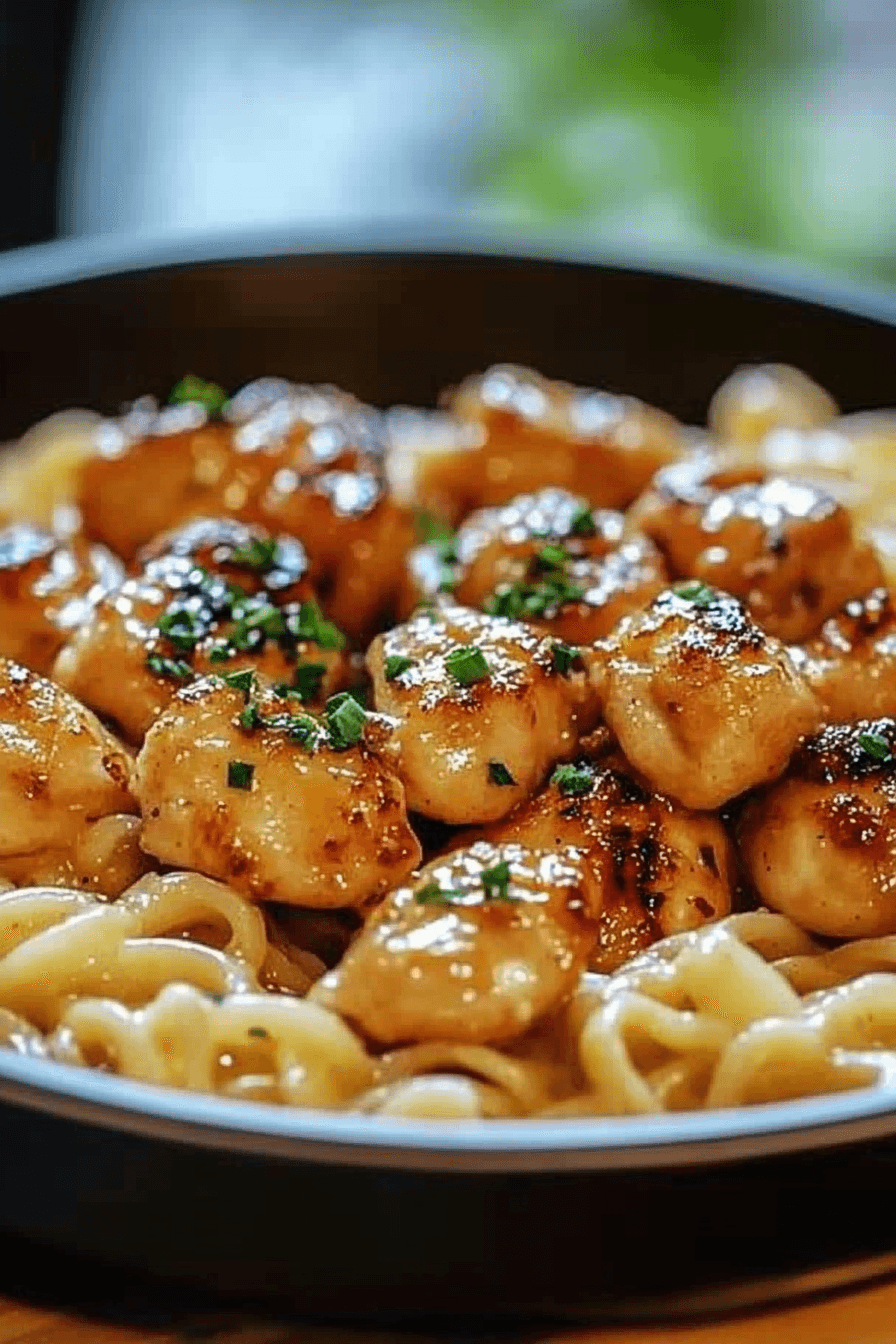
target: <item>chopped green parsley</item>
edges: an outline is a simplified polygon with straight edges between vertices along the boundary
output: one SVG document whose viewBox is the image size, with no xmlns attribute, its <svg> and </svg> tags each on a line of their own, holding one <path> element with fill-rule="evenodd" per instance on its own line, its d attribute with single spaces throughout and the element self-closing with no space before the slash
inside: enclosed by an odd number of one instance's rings
<svg viewBox="0 0 896 1344">
<path fill-rule="evenodd" d="M 210 418 L 219 418 L 228 399 L 228 395 L 223 388 L 216 383 L 204 380 L 192 374 L 188 374 L 175 385 L 170 394 L 169 405 L 177 405 L 197 403 L 203 406 Z"/>
<path fill-rule="evenodd" d="M 591 792 L 594 786 L 594 778 L 591 772 L 584 768 L 573 765 L 561 765 L 556 768 L 551 778 L 551 783 L 555 785 L 562 796 L 579 796 Z"/>
<path fill-rule="evenodd" d="M 489 675 L 489 668 L 487 660 L 481 650 L 473 646 L 465 646 L 461 645 L 451 650 L 445 659 L 445 666 L 451 677 L 461 685 L 468 686 L 486 679 Z"/>
<path fill-rule="evenodd" d="M 414 665 L 414 659 L 400 655 L 390 655 L 385 659 L 384 668 L 384 675 L 386 680 L 390 681 L 395 680 Z"/>
<path fill-rule="evenodd" d="M 496 785 L 501 787 L 514 786 L 516 782 L 510 771 L 504 763 L 496 760 L 490 760 L 488 764 L 489 777 L 491 782 Z"/>
<path fill-rule="evenodd" d="M 227 772 L 227 784 L 229 788 L 247 791 L 251 790 L 254 776 L 255 766 L 249 763 L 231 759 L 228 763 Z"/>
</svg>

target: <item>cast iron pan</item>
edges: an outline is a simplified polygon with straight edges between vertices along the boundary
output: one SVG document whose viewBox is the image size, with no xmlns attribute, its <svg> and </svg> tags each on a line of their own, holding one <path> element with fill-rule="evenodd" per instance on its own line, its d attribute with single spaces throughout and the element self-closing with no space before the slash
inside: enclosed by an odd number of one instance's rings
<svg viewBox="0 0 896 1344">
<path fill-rule="evenodd" d="M 872 1091 L 738 1112 L 604 1121 L 500 1122 L 468 1127 L 306 1113 L 169 1091 L 0 1052 L 0 1232 L 98 1262 L 254 1298 L 276 1300 L 309 1315 L 358 1319 L 649 1314 L 734 1306 L 896 1269 L 896 1230 L 874 1212 L 896 1199 L 896 1097 Z M 110 411 L 146 390 L 162 394 L 188 369 L 232 387 L 262 373 L 338 383 L 374 403 L 430 403 L 441 387 L 496 360 L 521 362 L 574 381 L 635 393 L 691 421 L 702 420 L 712 391 L 738 361 L 786 360 L 814 375 L 849 410 L 896 403 L 896 300 L 741 271 L 727 277 L 429 244 L 291 246 L 258 238 L 165 248 L 102 243 L 50 245 L 0 263 L 0 438 L 9 438 L 54 409 L 77 404 Z"/>
</svg>

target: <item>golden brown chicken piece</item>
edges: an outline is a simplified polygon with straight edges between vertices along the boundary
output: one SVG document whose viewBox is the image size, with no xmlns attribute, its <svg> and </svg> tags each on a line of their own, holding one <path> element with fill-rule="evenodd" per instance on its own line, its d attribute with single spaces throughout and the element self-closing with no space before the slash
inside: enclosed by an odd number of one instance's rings
<svg viewBox="0 0 896 1344">
<path fill-rule="evenodd" d="M 596 645 L 592 673 L 602 699 L 605 719 L 630 763 L 658 790 L 695 809 L 714 809 L 742 792 L 779 776 L 801 737 L 814 729 L 820 716 L 813 694 L 796 672 L 783 645 L 760 630 L 737 599 L 692 582 L 660 595 L 646 612 L 623 619 L 613 637 Z"/>
<path fill-rule="evenodd" d="M 665 795 L 651 792 L 613 750 L 576 758 L 574 763 L 559 766 L 543 790 L 482 834 L 494 843 L 516 842 L 533 849 L 550 850 L 571 846 L 583 853 L 600 890 L 598 936 L 589 958 L 589 968 L 608 973 L 659 939 L 693 929 L 729 914 L 738 874 L 734 849 L 722 823 L 713 815 L 689 811 Z"/>
<path fill-rule="evenodd" d="M 872 547 L 854 537 L 849 513 L 818 485 L 779 476 L 763 477 L 759 471 L 748 467 L 732 472 L 720 468 L 717 459 L 701 458 L 680 463 L 663 471 L 630 513 L 630 522 L 653 539 L 665 556 L 674 578 L 695 578 L 742 598 L 754 620 L 766 631 L 790 643 L 809 638 L 849 598 L 863 594 L 883 581 L 882 570 Z"/>
<path fill-rule="evenodd" d="M 500 818 L 536 788 L 553 762 L 573 754 L 581 727 L 589 717 L 592 698 L 586 676 L 574 652 L 523 624 L 443 603 L 376 638 L 367 653 L 376 709 L 398 720 L 392 746 L 411 809 L 448 823 L 461 824 Z"/>
<path fill-rule="evenodd" d="M 84 867 L 104 835 L 107 850 L 117 848 L 107 826 L 100 835 L 90 829 L 102 818 L 114 823 L 119 839 L 132 830 L 123 816 L 137 811 L 131 787 L 132 761 L 92 713 L 61 688 L 9 660 L 0 660 L 0 871 L 14 881 L 48 881 L 55 870 L 62 880 L 68 870 L 87 879 L 97 870 Z"/>
<path fill-rule="evenodd" d="M 631 397 L 620 397 L 551 380 L 533 371 L 511 365 L 498 365 L 465 381 L 450 399 L 450 410 L 462 427 L 458 448 L 419 455 L 416 468 L 415 494 L 422 506 L 456 523 L 474 508 L 501 503 L 550 484 L 584 495 L 592 505 L 622 509 L 636 497 L 659 467 L 677 458 L 684 448 L 680 425 L 670 416 Z M 476 434 L 478 446 L 466 447 Z"/>
<path fill-rule="evenodd" d="M 319 980 L 308 997 L 339 1013 L 375 1042 L 388 1045 L 432 1040 L 471 1043 L 500 1043 L 521 1036 L 534 1022 L 563 1003 L 575 987 L 594 938 L 595 893 L 589 871 L 575 850 L 537 851 L 515 844 L 493 845 L 481 841 L 424 867 L 413 883 L 392 892 L 373 914 L 336 969 Z"/>
<path fill-rule="evenodd" d="M 154 402 L 146 398 L 119 422 L 107 422 L 98 436 L 98 452 L 82 469 L 79 499 L 87 530 L 128 559 L 162 530 L 199 516 L 232 516 L 300 539 L 309 555 L 312 576 L 333 618 L 354 637 L 363 638 L 393 603 L 402 572 L 403 556 L 413 539 L 411 514 L 391 500 L 385 474 L 385 448 L 378 416 L 346 394 L 329 387 L 305 387 L 274 379 L 264 379 L 243 389 L 225 406 L 226 421 L 208 422 L 204 409 L 194 402 L 156 412 Z"/>
<path fill-rule="evenodd" d="M 592 509 L 584 498 L 559 489 L 546 488 L 530 495 L 519 496 L 505 505 L 471 513 L 451 540 L 431 542 L 408 553 L 404 612 L 409 612 L 422 600 L 450 590 L 458 603 L 533 623 L 572 644 L 588 643 L 609 633 L 623 614 L 646 605 L 665 585 L 668 576 L 658 549 L 645 537 L 625 536 L 625 517 L 616 511 Z"/>
<path fill-rule="evenodd" d="M 794 756 L 785 775 L 748 804 L 739 829 L 740 851 L 762 901 L 811 932 L 839 938 L 876 937 L 896 932 L 896 720 L 876 717 L 851 724 L 829 725 L 808 740 Z"/>
<path fill-rule="evenodd" d="M 16 660 L 38 673 L 46 673 L 67 636 L 88 620 L 99 601 L 120 582 L 124 572 L 119 562 L 105 547 L 91 544 L 79 537 L 64 538 L 28 523 L 14 523 L 0 531 L 0 656 Z"/>
<path fill-rule="evenodd" d="M 837 615 L 828 620 L 817 637 L 803 645 L 788 649 L 795 666 L 814 691 L 822 707 L 824 719 L 836 722 L 850 722 L 860 718 L 896 715 L 896 613 L 890 592 L 883 588 L 875 588 L 863 597 L 850 600 Z"/>
<path fill-rule="evenodd" d="M 754 447 L 771 431 L 777 429 L 811 430 L 826 425 L 838 415 L 837 405 L 826 391 L 801 370 L 782 364 L 741 365 L 719 386 L 710 403 L 708 421 L 711 432 L 722 442 Z"/>
<path fill-rule="evenodd" d="M 93 709 L 116 723 L 129 741 L 137 744 L 183 682 L 209 671 L 232 674 L 249 667 L 290 696 L 316 707 L 349 680 L 351 670 L 342 633 L 321 617 L 307 573 L 307 558 L 301 545 L 288 535 L 272 538 L 263 530 L 228 519 L 199 519 L 162 536 L 141 554 L 142 571 L 105 597 L 56 658 L 53 676 Z"/>
<path fill-rule="evenodd" d="M 360 906 L 399 883 L 421 859 L 420 846 L 408 823 L 402 784 L 367 745 L 384 729 L 346 693 L 329 701 L 326 721 L 303 714 L 260 685 L 241 691 L 211 676 L 182 688 L 151 728 L 137 760 L 137 792 L 143 817 L 142 848 L 166 864 L 194 869 L 225 881 L 252 899 L 315 907 Z"/>
</svg>

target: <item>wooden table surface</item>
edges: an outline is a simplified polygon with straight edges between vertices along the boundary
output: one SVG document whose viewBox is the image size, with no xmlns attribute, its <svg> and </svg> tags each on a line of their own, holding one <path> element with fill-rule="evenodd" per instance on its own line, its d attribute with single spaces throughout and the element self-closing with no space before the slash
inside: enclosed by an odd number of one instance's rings
<svg viewBox="0 0 896 1344">
<path fill-rule="evenodd" d="M 874 1284 L 823 1299 L 740 1316 L 694 1324 L 567 1329 L 533 1328 L 500 1333 L 495 1331 L 401 1332 L 381 1329 L 347 1330 L 261 1316 L 225 1308 L 191 1305 L 180 1289 L 174 1305 L 164 1291 L 134 1293 L 107 1287 L 108 1301 L 102 1283 L 72 1287 L 67 1301 L 61 1301 L 57 1284 L 41 1284 L 40 1269 L 32 1264 L 11 1296 L 0 1295 L 0 1344 L 354 1344 L 893 1344 L 896 1339 L 896 1280 Z M 0 1244 L 0 1283 L 17 1282 L 6 1271 L 11 1263 Z"/>
</svg>

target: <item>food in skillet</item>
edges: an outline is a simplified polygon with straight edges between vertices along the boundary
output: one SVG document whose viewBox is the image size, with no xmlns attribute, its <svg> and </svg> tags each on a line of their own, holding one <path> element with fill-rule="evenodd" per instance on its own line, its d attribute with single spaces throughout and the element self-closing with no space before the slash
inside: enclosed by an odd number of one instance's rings
<svg viewBox="0 0 896 1344">
<path fill-rule="evenodd" d="M 717 393 L 700 436 L 648 405 L 501 365 L 469 379 L 436 411 L 375 411 L 336 389 L 262 378 L 234 394 L 188 376 L 163 409 L 145 398 L 114 420 L 57 417 L 32 431 L 0 470 L 0 1043 L 13 1050 L 169 1085 L 279 1103 L 423 1118 L 603 1115 L 750 1104 L 889 1083 L 896 1075 L 896 644 L 891 594 L 895 439 L 885 413 L 841 417 L 831 397 L 804 375 L 780 365 L 738 370 Z"/>
</svg>

